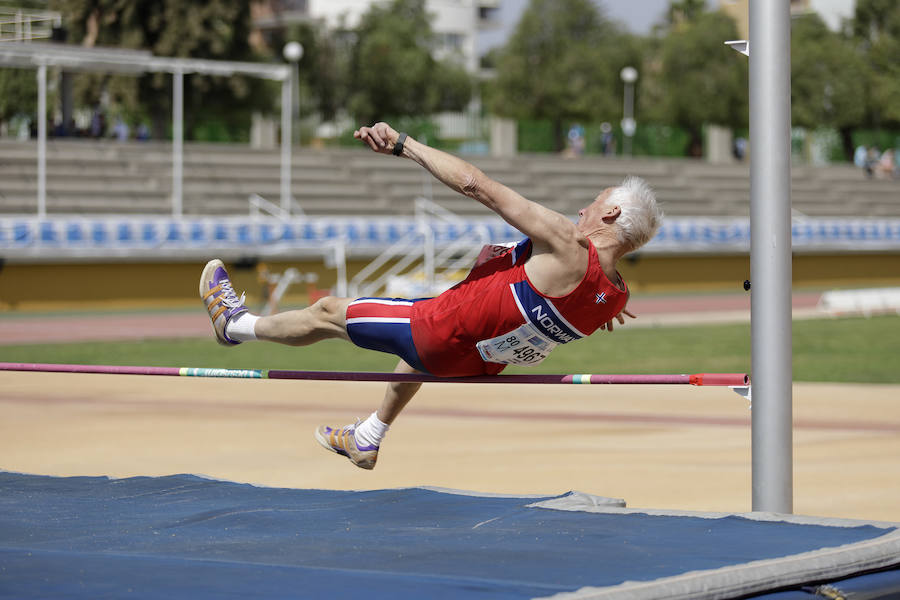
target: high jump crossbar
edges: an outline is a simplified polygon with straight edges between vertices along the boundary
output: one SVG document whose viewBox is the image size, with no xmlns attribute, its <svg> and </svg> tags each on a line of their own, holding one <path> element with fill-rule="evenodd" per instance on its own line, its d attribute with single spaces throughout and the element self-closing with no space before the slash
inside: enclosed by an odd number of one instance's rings
<svg viewBox="0 0 900 600">
<path fill-rule="evenodd" d="M 736 373 L 660 374 L 518 374 L 487 376 L 453 377 L 447 378 L 424 374 L 369 372 L 306 371 L 280 370 L 133 366 L 93 365 L 1 362 L 0 371 L 12 371 L 169 376 L 253 379 L 278 379 L 301 380 L 391 382 L 522 384 L 639 384 L 747 387 L 750 380 L 748 374 Z"/>
</svg>

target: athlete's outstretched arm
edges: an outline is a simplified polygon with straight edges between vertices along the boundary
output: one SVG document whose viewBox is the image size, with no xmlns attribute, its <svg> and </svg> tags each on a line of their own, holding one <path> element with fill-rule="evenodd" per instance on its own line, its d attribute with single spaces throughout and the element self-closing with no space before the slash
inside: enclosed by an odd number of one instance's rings
<svg viewBox="0 0 900 600">
<path fill-rule="evenodd" d="M 573 223 L 564 216 L 525 198 L 513 190 L 487 176 L 478 168 L 457 157 L 430 147 L 408 137 L 404 142 L 401 156 L 414 160 L 451 189 L 478 201 L 499 215 L 511 225 L 521 231 L 535 242 L 553 248 L 572 245 L 578 239 L 579 235 Z M 354 133 L 354 137 L 367 144 L 373 151 L 391 155 L 398 140 L 399 133 L 384 122 L 368 127 L 362 127 Z"/>
</svg>

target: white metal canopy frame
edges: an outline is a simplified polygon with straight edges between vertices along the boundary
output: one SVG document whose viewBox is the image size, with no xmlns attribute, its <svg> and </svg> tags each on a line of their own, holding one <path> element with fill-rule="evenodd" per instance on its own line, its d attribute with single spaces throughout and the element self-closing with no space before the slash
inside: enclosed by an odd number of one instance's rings
<svg viewBox="0 0 900 600">
<path fill-rule="evenodd" d="M 36 69 L 38 86 L 38 153 L 37 212 L 40 219 L 46 215 L 47 67 L 56 67 L 69 71 L 105 72 L 136 75 L 148 72 L 170 73 L 173 78 L 173 160 L 172 215 L 178 217 L 182 216 L 183 144 L 183 80 L 185 74 L 198 74 L 229 77 L 235 75 L 244 75 L 282 82 L 281 191 L 280 203 L 284 214 L 289 216 L 291 207 L 291 134 L 292 78 L 290 65 L 153 56 L 149 51 L 96 48 L 88 48 L 72 45 L 42 43 L 0 44 L 0 65 L 14 67 Z"/>
</svg>

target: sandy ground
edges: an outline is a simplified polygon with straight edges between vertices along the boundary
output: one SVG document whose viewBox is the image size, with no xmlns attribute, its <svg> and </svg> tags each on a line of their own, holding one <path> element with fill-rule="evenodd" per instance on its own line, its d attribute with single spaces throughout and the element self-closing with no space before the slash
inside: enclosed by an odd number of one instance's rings
<svg viewBox="0 0 900 600">
<path fill-rule="evenodd" d="M 375 471 L 364 471 L 319 447 L 311 434 L 317 424 L 341 425 L 369 414 L 380 400 L 382 384 L 366 383 L 196 379 L 163 377 L 0 372 L 0 469 L 42 474 L 127 476 L 190 473 L 273 486 L 343 489 L 370 489 L 429 485 L 489 492 L 556 494 L 572 490 L 625 499 L 633 507 L 743 512 L 751 509 L 751 439 L 747 401 L 727 389 L 683 386 L 501 386 L 462 384 L 427 384 L 387 436 Z M 900 385 L 797 384 L 794 388 L 794 512 L 798 514 L 900 521 Z"/>
</svg>

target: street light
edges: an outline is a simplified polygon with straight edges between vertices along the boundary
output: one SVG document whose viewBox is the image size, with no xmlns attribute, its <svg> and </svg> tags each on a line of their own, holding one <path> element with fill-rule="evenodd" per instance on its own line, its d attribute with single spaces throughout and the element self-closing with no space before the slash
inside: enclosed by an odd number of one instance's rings
<svg viewBox="0 0 900 600">
<path fill-rule="evenodd" d="M 286 60 L 293 63 L 297 63 L 303 56 L 303 47 L 299 42 L 291 41 L 286 44 L 283 49 L 283 54 Z"/>
<path fill-rule="evenodd" d="M 291 107 L 293 123 L 291 124 L 296 124 L 299 118 L 299 108 L 300 102 L 299 95 L 299 62 L 304 53 L 304 48 L 299 42 L 293 41 L 289 41 L 283 48 L 283 57 L 292 65 L 291 74 L 291 82 L 292 98 Z"/>
<path fill-rule="evenodd" d="M 293 122 L 299 115 L 299 105 L 298 101 L 299 91 L 295 93 L 294 90 L 299 88 L 299 80 L 298 63 L 303 54 L 303 48 L 300 43 L 293 41 L 287 43 L 283 49 L 283 55 L 286 60 L 293 64 L 290 80 L 284 80 L 282 84 L 282 115 L 280 201 L 283 216 L 290 216 L 292 207 L 291 180 L 291 151 Z"/>
<path fill-rule="evenodd" d="M 626 66 L 620 71 L 620 77 L 625 84 L 624 91 L 624 101 L 623 118 L 621 124 L 624 136 L 623 154 L 627 155 L 631 155 L 632 140 L 636 127 L 636 123 L 633 117 L 634 103 L 634 84 L 638 77 L 638 72 L 634 67 Z"/>
</svg>

